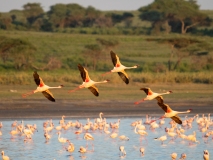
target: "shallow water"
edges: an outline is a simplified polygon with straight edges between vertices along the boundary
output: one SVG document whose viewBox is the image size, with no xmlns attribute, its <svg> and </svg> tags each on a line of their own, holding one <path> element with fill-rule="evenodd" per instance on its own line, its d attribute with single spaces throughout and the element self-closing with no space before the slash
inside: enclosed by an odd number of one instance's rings
<svg viewBox="0 0 213 160">
<path fill-rule="evenodd" d="M 11 125 L 14 120 L 2 120 L 3 126 L 1 130 L 3 135 L 0 138 L 0 151 L 4 150 L 6 155 L 10 157 L 13 160 L 66 160 L 73 159 L 77 160 L 81 159 L 94 160 L 115 160 L 126 159 L 137 160 L 141 159 L 150 160 L 170 160 L 170 153 L 176 152 L 179 158 L 182 153 L 186 153 L 187 157 L 186 159 L 195 160 L 199 160 L 203 159 L 203 150 L 208 150 L 210 153 L 210 159 L 213 159 L 213 154 L 212 149 L 213 145 L 213 141 L 210 137 L 208 143 L 205 143 L 202 137 L 202 133 L 198 129 L 196 121 L 193 122 L 192 128 L 186 130 L 185 135 L 193 134 L 193 131 L 197 131 L 197 140 L 201 142 L 190 146 L 187 141 L 183 141 L 178 137 L 174 142 L 170 142 L 170 138 L 168 135 L 164 145 L 161 145 L 161 142 L 153 139 L 159 137 L 166 134 L 164 130 L 165 127 L 170 127 L 170 119 L 165 119 L 166 123 L 164 124 L 162 128 L 159 128 L 154 131 L 149 130 L 149 126 L 146 126 L 148 134 L 147 138 L 147 144 L 145 139 L 143 139 L 141 144 L 139 140 L 140 136 L 134 133 L 134 128 L 131 127 L 131 123 L 136 120 L 140 120 L 142 118 L 120 118 L 121 122 L 120 121 L 119 135 L 125 135 L 131 139 L 128 141 L 122 141 L 118 139 L 112 140 L 109 136 L 99 131 L 91 132 L 95 140 L 93 141 L 94 145 L 94 152 L 89 152 L 84 155 L 84 157 L 80 157 L 80 153 L 78 151 L 81 146 L 86 146 L 86 140 L 82 139 L 84 134 L 82 134 L 77 138 L 74 133 L 76 130 L 71 128 L 65 132 L 63 129 L 61 136 L 70 140 L 75 146 L 75 150 L 70 157 L 70 154 L 64 148 L 67 144 L 63 145 L 57 140 L 58 136 L 55 129 L 51 132 L 52 138 L 46 144 L 43 131 L 43 122 L 49 119 L 25 119 L 23 124 L 36 124 L 39 132 L 35 132 L 33 136 L 33 141 L 25 143 L 23 140 L 25 138 L 21 136 L 10 137 L 12 136 L 8 133 L 11 131 Z M 126 157 L 120 157 L 119 147 L 120 145 L 124 146 L 127 154 Z M 140 146 L 145 148 L 145 155 L 141 157 L 139 150 Z M 117 121 L 117 119 L 113 118 L 107 118 L 108 123 Z M 59 119 L 53 119 L 53 123 L 57 126 L 59 125 Z M 69 118 L 65 118 L 66 122 L 71 121 L 75 122 L 77 119 Z M 78 119 L 81 123 L 85 124 L 87 119 Z"/>
</svg>

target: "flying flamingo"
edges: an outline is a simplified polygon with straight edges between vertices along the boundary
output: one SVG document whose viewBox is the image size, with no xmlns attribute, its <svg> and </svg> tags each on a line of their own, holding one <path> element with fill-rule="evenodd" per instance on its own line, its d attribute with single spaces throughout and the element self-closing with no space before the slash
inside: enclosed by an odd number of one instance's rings
<svg viewBox="0 0 213 160">
<path fill-rule="evenodd" d="M 45 85 L 43 81 L 36 71 L 35 71 L 33 75 L 34 79 L 35 82 L 38 87 L 37 88 L 37 89 L 30 92 L 22 95 L 23 99 L 24 98 L 30 95 L 38 92 L 42 92 L 43 95 L 48 99 L 53 102 L 55 102 L 55 100 L 52 94 L 49 90 L 50 89 L 58 88 L 62 88 L 64 86 L 62 85 L 61 85 L 57 87 L 52 87 Z"/>
<path fill-rule="evenodd" d="M 166 118 L 170 118 L 176 122 L 176 123 L 181 124 L 182 124 L 182 122 L 180 118 L 180 117 L 177 116 L 177 114 L 187 113 L 191 112 L 191 109 L 188 110 L 184 112 L 180 112 L 172 110 L 169 106 L 170 105 L 165 104 L 163 100 L 163 97 L 161 96 L 157 96 L 156 98 L 158 102 L 158 104 L 165 112 L 165 114 L 158 119 Z M 157 120 L 152 120 L 150 123 L 154 122 L 155 121 Z"/>
<path fill-rule="evenodd" d="M 141 100 L 140 100 L 134 103 L 136 104 L 136 105 L 140 103 L 145 101 L 146 100 L 152 100 L 156 98 L 158 96 L 159 96 L 172 93 L 172 91 L 168 91 L 164 93 L 159 93 L 151 92 L 153 91 L 149 88 L 140 88 L 140 90 L 143 90 L 146 94 L 147 96 Z"/>
<path fill-rule="evenodd" d="M 79 64 L 78 63 L 78 68 L 80 72 L 81 76 L 83 80 L 83 81 L 82 85 L 80 85 L 76 88 L 72 90 L 69 91 L 69 93 L 72 92 L 76 91 L 76 90 L 84 88 L 88 88 L 95 96 L 99 96 L 99 94 L 98 89 L 93 85 L 101 83 L 105 83 L 109 82 L 109 80 L 105 80 L 100 82 L 96 82 L 90 79 L 89 75 L 87 70 Z"/>
<path fill-rule="evenodd" d="M 125 83 L 127 84 L 129 83 L 129 79 L 127 73 L 123 70 L 127 69 L 138 68 L 138 65 L 133 66 L 131 67 L 127 67 L 121 64 L 118 56 L 112 51 L 110 51 L 112 61 L 114 65 L 114 68 L 110 71 L 103 74 L 104 75 L 110 73 L 117 72 L 118 74 Z"/>
<path fill-rule="evenodd" d="M 10 160 L 10 158 L 8 156 L 4 155 L 4 151 L 1 152 L 2 156 L 2 159 L 5 160 Z"/>
</svg>

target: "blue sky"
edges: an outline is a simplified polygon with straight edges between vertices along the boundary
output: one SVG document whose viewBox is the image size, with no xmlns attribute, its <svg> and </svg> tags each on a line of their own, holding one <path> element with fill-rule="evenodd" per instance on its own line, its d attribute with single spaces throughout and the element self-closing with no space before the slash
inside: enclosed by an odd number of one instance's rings
<svg viewBox="0 0 213 160">
<path fill-rule="evenodd" d="M 49 10 L 49 7 L 57 3 L 65 3 L 63 4 L 72 3 L 77 3 L 85 7 L 90 6 L 88 5 L 95 7 L 96 9 L 103 10 L 136 10 L 142 6 L 148 5 L 149 4 L 153 2 L 155 0 L 0 0 L 0 12 L 7 12 L 13 9 L 22 9 L 22 6 L 27 3 L 34 3 L 32 2 L 40 3 L 45 11 Z M 201 9 L 204 9 L 213 10 L 213 0 L 197 0 L 198 4 L 199 4 Z"/>
</svg>

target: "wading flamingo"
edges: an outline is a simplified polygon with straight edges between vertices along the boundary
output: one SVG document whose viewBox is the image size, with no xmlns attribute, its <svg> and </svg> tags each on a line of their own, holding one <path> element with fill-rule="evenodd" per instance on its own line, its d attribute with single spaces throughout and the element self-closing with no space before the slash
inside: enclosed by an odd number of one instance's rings
<svg viewBox="0 0 213 160">
<path fill-rule="evenodd" d="M 126 155 L 126 150 L 125 152 L 124 146 L 120 146 L 119 148 L 121 155 L 121 157 L 125 157 Z"/>
<path fill-rule="evenodd" d="M 79 64 L 78 63 L 78 68 L 80 72 L 83 82 L 82 85 L 80 85 L 76 88 L 73 90 L 71 90 L 67 93 L 73 92 L 79 89 L 86 88 L 88 88 L 95 96 L 99 96 L 98 88 L 97 88 L 93 85 L 101 83 L 105 83 L 109 82 L 109 80 L 105 80 L 100 82 L 96 82 L 90 79 L 89 75 L 87 70 Z"/>
<path fill-rule="evenodd" d="M 2 159 L 5 160 L 10 160 L 10 158 L 8 156 L 4 155 L 4 151 L 1 152 L 2 156 Z"/>
<path fill-rule="evenodd" d="M 175 111 L 170 108 L 169 105 L 165 104 L 163 100 L 163 97 L 161 96 L 157 96 L 156 98 L 158 102 L 158 104 L 165 112 L 165 114 L 158 119 L 166 118 L 170 118 L 176 122 L 176 123 L 181 124 L 182 124 L 182 123 L 181 119 L 176 115 L 180 114 L 187 113 L 191 112 L 191 109 L 188 110 L 184 112 Z M 157 120 L 153 120 L 149 123 L 151 123 Z"/>
<path fill-rule="evenodd" d="M 30 95 L 38 92 L 42 92 L 43 95 L 48 99 L 53 102 L 55 102 L 55 100 L 52 94 L 49 90 L 50 89 L 58 88 L 62 88 L 64 86 L 62 85 L 61 85 L 57 87 L 52 87 L 45 85 L 43 81 L 36 71 L 35 71 L 33 75 L 34 79 L 35 82 L 38 87 L 37 88 L 37 89 L 30 92 L 22 95 L 23 99 L 24 98 Z"/>
<path fill-rule="evenodd" d="M 87 143 L 86 148 L 88 148 L 88 141 L 94 140 L 93 136 L 91 134 L 87 133 L 86 132 L 83 138 L 86 139 Z M 91 144 L 93 148 L 92 152 L 93 150 L 94 152 L 94 146 L 92 142 Z"/>
<path fill-rule="evenodd" d="M 118 56 L 112 51 L 110 51 L 112 61 L 114 65 L 114 68 L 109 72 L 104 73 L 103 75 L 110 73 L 117 72 L 118 74 L 125 83 L 127 84 L 129 83 L 129 79 L 127 73 L 123 70 L 127 69 L 138 68 L 138 65 L 133 66 L 131 67 L 127 67 L 121 64 L 121 63 Z"/>
<path fill-rule="evenodd" d="M 204 150 L 203 153 L 204 151 L 203 158 L 205 160 L 209 160 L 209 154 L 208 150 Z"/>
<path fill-rule="evenodd" d="M 136 105 L 140 103 L 145 101 L 146 100 L 152 100 L 156 98 L 158 96 L 159 96 L 172 93 L 172 91 L 168 91 L 164 93 L 159 93 L 151 92 L 153 91 L 149 88 L 140 88 L 140 90 L 143 90 L 146 94 L 147 96 L 141 100 L 140 100 L 134 103 L 136 104 Z"/>
</svg>

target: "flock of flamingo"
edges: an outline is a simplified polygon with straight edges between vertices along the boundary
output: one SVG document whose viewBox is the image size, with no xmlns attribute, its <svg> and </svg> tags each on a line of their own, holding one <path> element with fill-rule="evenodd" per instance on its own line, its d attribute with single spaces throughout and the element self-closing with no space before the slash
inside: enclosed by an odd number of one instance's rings
<svg viewBox="0 0 213 160">
<path fill-rule="evenodd" d="M 184 112 L 175 111 L 171 109 L 169 105 L 164 103 L 163 95 L 170 94 L 172 93 L 172 91 L 168 91 L 164 93 L 157 93 L 153 92 L 150 88 L 140 88 L 146 93 L 146 97 L 136 102 L 135 101 L 135 106 L 147 100 L 152 100 L 156 99 L 159 107 L 166 113 L 162 116 L 157 119 L 152 119 L 147 114 L 146 120 L 143 125 L 142 120 L 137 120 L 129 124 L 133 127 L 134 133 L 140 136 L 139 142 L 142 143 L 143 139 L 147 141 L 145 136 L 148 136 L 148 125 L 150 130 L 154 130 L 161 127 L 165 124 L 164 118 L 171 118 L 170 127 L 166 127 L 165 130 L 166 135 L 158 137 L 154 139 L 161 141 L 161 144 L 164 145 L 164 141 L 166 141 L 168 136 L 171 137 L 170 141 L 173 141 L 178 138 L 188 141 L 190 146 L 194 143 L 199 143 L 196 137 L 196 131 L 193 132 L 193 134 L 189 135 L 184 134 L 185 130 L 192 128 L 192 122 L 196 121 L 199 129 L 203 134 L 206 141 L 211 135 L 213 140 L 213 131 L 208 130 L 210 126 L 213 126 L 213 122 L 210 116 L 206 117 L 203 114 L 203 117 L 195 116 L 190 118 L 186 118 L 182 121 L 178 115 L 191 112 L 191 108 Z M 79 135 L 83 134 L 83 137 L 86 141 L 86 147 L 81 146 L 78 151 L 83 158 L 87 152 L 94 152 L 94 146 L 93 142 L 95 139 L 92 134 L 94 132 L 100 132 L 110 136 L 110 138 L 114 139 L 118 138 L 122 141 L 127 141 L 131 139 L 124 135 L 119 135 L 118 133 L 120 121 L 108 123 L 106 118 L 102 118 L 103 113 L 101 112 L 98 119 L 97 117 L 93 122 L 88 118 L 86 124 L 83 124 L 78 121 L 74 122 L 70 121 L 66 122 L 63 115 L 59 122 L 59 126 L 55 126 L 51 119 L 43 123 L 43 130 L 46 141 L 50 141 L 50 139 L 54 136 L 50 134 L 53 130 L 56 130 L 58 135 L 58 141 L 63 144 L 68 144 L 64 148 L 70 153 L 75 152 L 75 145 L 69 139 L 61 137 L 62 132 L 71 128 L 74 128 L 74 134 Z M 25 126 L 23 120 L 21 124 L 19 124 L 15 120 L 12 125 L 11 124 L 12 129 L 10 133 L 12 137 L 17 135 L 21 136 L 25 136 L 24 141 L 26 143 L 34 140 L 32 136 L 37 130 L 36 124 L 32 125 L 28 124 Z M 110 82 L 106 80 L 99 82 L 94 81 L 90 79 L 88 72 L 84 67 L 79 64 L 78 68 L 83 81 L 83 83 L 76 88 L 69 91 L 69 93 L 73 92 L 79 89 L 88 88 L 95 96 L 99 96 L 99 92 L 97 86 L 96 88 L 95 84 Z M 33 75 L 37 88 L 29 93 L 23 94 L 23 98 L 35 93 L 40 92 L 50 101 L 55 102 L 55 99 L 53 95 L 48 89 L 62 88 L 63 84 L 56 87 L 51 87 L 46 85 L 36 71 L 35 71 Z M 131 67 L 127 67 L 121 64 L 118 56 L 112 51 L 110 53 L 111 57 L 114 67 L 111 71 L 104 74 L 103 75 L 110 73 L 117 72 L 123 81 L 127 84 L 129 83 L 129 78 L 127 74 L 124 70 L 129 69 L 137 68 L 137 65 Z M 124 145 L 119 146 L 120 153 L 120 157 L 124 159 L 127 154 Z M 203 150 L 203 160 L 209 160 L 209 154 L 208 150 Z M 139 151 L 142 157 L 145 153 L 145 148 L 141 145 Z M 2 151 L 2 160 L 9 160 L 10 158 L 4 154 L 4 151 Z M 177 153 L 173 153 L 170 155 L 172 160 L 176 160 L 177 156 Z M 180 160 L 186 159 L 186 154 L 184 153 L 180 156 Z M 4 124 L 0 123 L 0 128 L 2 128 Z M 90 145 L 91 149 L 88 149 Z M 0 130 L 0 135 L 2 134 Z M 159 123 L 156 122 L 159 120 Z"/>
</svg>

